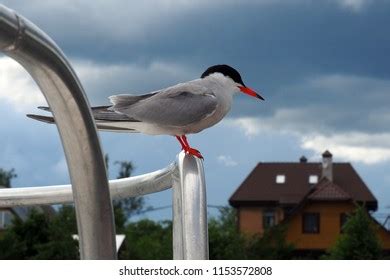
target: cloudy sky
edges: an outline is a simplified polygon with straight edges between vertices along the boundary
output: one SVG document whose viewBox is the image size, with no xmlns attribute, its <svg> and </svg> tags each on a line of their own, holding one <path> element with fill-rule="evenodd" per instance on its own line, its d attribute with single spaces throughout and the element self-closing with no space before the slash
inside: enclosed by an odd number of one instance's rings
<svg viewBox="0 0 390 280">
<path fill-rule="evenodd" d="M 240 71 L 246 84 L 261 93 L 267 101 L 259 102 L 246 96 L 237 96 L 232 110 L 225 120 L 214 127 L 190 137 L 190 143 L 204 154 L 209 204 L 226 205 L 230 195 L 259 161 L 296 161 L 303 154 L 311 161 L 319 161 L 321 153 L 327 148 L 333 153 L 335 161 L 347 161 L 352 163 L 379 201 L 379 213 L 389 212 L 390 200 L 390 54 L 390 37 L 388 31 L 390 24 L 390 1 L 384 0 L 291 0 L 191 1 L 187 0 L 127 1 L 3 0 L 2 3 L 28 18 L 51 36 L 64 51 L 81 79 L 91 105 L 103 105 L 107 103 L 107 96 L 119 93 L 144 93 L 198 77 L 210 65 L 223 63 L 231 65 Z M 26 113 L 37 113 L 36 106 L 46 104 L 43 96 L 26 71 L 8 57 L 0 56 L 0 130 L 0 167 L 7 169 L 15 168 L 18 178 L 14 180 L 14 186 L 61 184 L 69 181 L 66 164 L 56 128 L 25 118 Z M 111 161 L 130 160 L 134 162 L 136 175 L 162 168 L 175 159 L 180 147 L 173 137 L 100 133 L 103 150 L 110 155 Z M 170 204 L 171 192 L 166 192 L 148 196 L 147 204 L 156 207 Z M 169 210 L 147 215 L 153 218 L 165 218 L 171 216 Z M 110 177 L 115 178 L 118 166 L 110 165 Z"/>
</svg>

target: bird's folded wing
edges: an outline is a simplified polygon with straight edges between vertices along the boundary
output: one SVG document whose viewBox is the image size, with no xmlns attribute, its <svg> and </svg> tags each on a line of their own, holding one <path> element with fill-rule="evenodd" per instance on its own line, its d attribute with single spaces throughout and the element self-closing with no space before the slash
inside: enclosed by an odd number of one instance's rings
<svg viewBox="0 0 390 280">
<path fill-rule="evenodd" d="M 121 121 L 134 122 L 138 122 L 138 120 L 137 120 L 119 112 L 111 110 L 111 106 L 101 106 L 99 107 L 93 107 L 91 108 L 94 119 L 98 121 Z"/>
<path fill-rule="evenodd" d="M 111 108 L 117 112 L 124 114 L 133 119 L 158 125 L 177 126 L 183 126 L 198 122 L 215 112 L 217 105 L 217 101 L 216 97 L 213 93 L 208 91 L 203 88 L 174 87 L 161 91 L 154 95 L 136 102 L 129 106 L 124 106 L 118 107 L 114 104 Z"/>
<path fill-rule="evenodd" d="M 159 92 L 160 91 L 156 91 L 148 94 L 140 95 L 136 95 L 124 94 L 114 95 L 109 97 L 110 102 L 113 104 L 113 109 L 115 106 L 115 110 L 118 110 L 125 109 L 141 101 L 151 97 Z"/>
</svg>

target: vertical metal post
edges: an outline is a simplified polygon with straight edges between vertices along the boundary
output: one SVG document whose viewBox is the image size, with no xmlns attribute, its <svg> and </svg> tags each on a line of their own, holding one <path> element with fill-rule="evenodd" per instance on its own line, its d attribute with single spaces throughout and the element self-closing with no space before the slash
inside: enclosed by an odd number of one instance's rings
<svg viewBox="0 0 390 280">
<path fill-rule="evenodd" d="M 181 152 L 178 156 L 178 170 L 173 176 L 173 259 L 198 260 L 205 260 L 209 258 L 208 243 L 207 209 L 206 196 L 206 189 L 203 164 L 202 160 Z"/>
<path fill-rule="evenodd" d="M 64 149 L 72 184 L 80 241 L 81 259 L 116 259 L 115 231 L 112 207 L 104 161 L 96 129 L 85 94 L 80 82 L 65 56 L 56 44 L 42 31 L 33 24 L 6 7 L 0 5 L 0 50 L 17 61 L 29 72 L 40 88 L 53 112 Z"/>
</svg>

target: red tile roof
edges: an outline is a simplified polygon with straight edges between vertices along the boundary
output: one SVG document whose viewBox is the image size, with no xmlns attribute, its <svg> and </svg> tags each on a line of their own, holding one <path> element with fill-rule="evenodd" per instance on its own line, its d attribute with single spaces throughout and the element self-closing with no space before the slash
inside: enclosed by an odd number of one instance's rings
<svg viewBox="0 0 390 280">
<path fill-rule="evenodd" d="M 254 206 L 263 205 L 289 205 L 294 206 L 300 202 L 315 185 L 309 183 L 309 175 L 316 175 L 321 177 L 321 163 L 294 162 L 292 163 L 259 163 L 233 194 L 229 200 L 230 204 L 235 207 L 242 205 Z M 340 189 L 352 198 L 352 200 L 360 202 L 365 202 L 367 207 L 373 210 L 377 209 L 377 201 L 367 186 L 360 177 L 350 163 L 333 163 L 333 183 L 339 187 L 327 188 L 326 192 L 334 191 L 341 195 Z M 284 184 L 276 184 L 276 175 L 281 175 L 285 175 L 286 180 Z"/>
<path fill-rule="evenodd" d="M 314 187 L 315 189 L 308 197 L 309 200 L 324 201 L 345 201 L 350 200 L 353 198 L 351 196 L 340 187 L 326 178 L 322 178 L 319 183 Z"/>
</svg>

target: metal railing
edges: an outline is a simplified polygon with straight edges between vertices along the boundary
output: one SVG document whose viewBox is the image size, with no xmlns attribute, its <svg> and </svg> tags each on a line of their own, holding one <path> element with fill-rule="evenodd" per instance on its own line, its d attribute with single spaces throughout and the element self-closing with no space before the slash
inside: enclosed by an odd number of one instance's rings
<svg viewBox="0 0 390 280">
<path fill-rule="evenodd" d="M 55 204 L 74 202 L 75 206 L 80 246 L 81 259 L 116 259 L 115 231 L 111 199 L 130 197 L 161 191 L 173 187 L 173 251 L 174 259 L 208 259 L 207 212 L 203 163 L 200 159 L 180 153 L 175 162 L 163 169 L 150 173 L 129 178 L 108 181 L 104 162 L 96 128 L 85 93 L 78 78 L 62 51 L 47 35 L 33 24 L 10 9 L 0 5 L 0 51 L 16 60 L 29 72 L 40 88 L 52 110 L 59 132 L 66 158 L 71 180 L 71 185 L 20 188 L 0 189 L 0 208 L 24 205 Z"/>
</svg>

